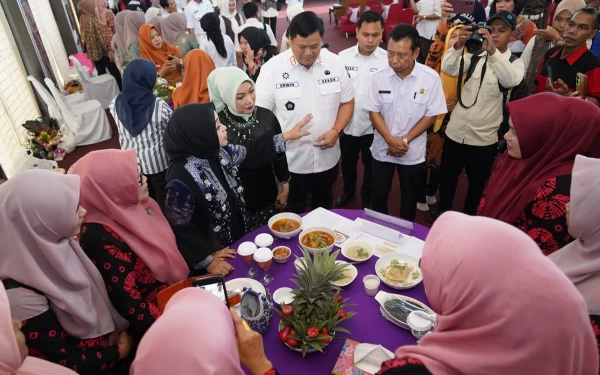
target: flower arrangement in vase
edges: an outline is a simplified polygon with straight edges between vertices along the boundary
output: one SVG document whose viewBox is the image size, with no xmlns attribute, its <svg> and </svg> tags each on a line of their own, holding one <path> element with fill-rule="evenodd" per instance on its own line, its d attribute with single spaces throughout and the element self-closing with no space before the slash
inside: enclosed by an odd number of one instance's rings
<svg viewBox="0 0 600 375">
<path fill-rule="evenodd" d="M 175 91 L 176 86 L 173 86 L 164 78 L 159 77 L 158 75 L 156 83 L 153 90 L 154 95 L 162 99 L 169 104 L 173 103 L 172 102 L 172 96 L 174 89 Z"/>
<path fill-rule="evenodd" d="M 340 287 L 335 286 L 334 282 L 344 278 L 344 269 L 348 264 L 335 262 L 339 251 L 331 253 L 327 252 L 314 252 L 312 257 L 306 250 L 302 249 L 304 257 L 300 259 L 300 264 L 292 280 L 297 288 L 291 292 L 294 296 L 294 300 L 290 305 L 282 304 L 281 309 L 275 309 L 281 318 L 279 325 L 279 339 L 290 348 L 301 352 L 304 357 L 309 352 L 321 351 L 335 338 L 341 333 L 351 334 L 347 329 L 340 327 L 341 323 L 353 317 L 356 313 L 346 311 L 346 301 L 340 294 Z"/>
<path fill-rule="evenodd" d="M 61 134 L 58 123 L 55 119 L 48 117 L 43 117 L 32 121 L 26 121 L 22 126 L 27 130 L 28 134 L 26 148 L 31 150 L 33 156 L 43 159 L 53 160 L 54 152 L 61 141 Z M 64 156 L 64 152 L 59 152 L 59 154 Z"/>
</svg>

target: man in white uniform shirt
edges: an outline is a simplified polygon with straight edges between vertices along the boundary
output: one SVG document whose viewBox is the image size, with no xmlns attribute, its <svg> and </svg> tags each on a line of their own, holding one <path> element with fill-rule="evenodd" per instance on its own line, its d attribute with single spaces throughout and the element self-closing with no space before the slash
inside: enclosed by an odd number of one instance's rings
<svg viewBox="0 0 600 375">
<path fill-rule="evenodd" d="M 406 24 L 399 24 L 389 33 L 388 54 L 389 67 L 373 74 L 369 95 L 365 109 L 370 110 L 370 117 L 376 131 L 371 151 L 373 156 L 372 205 L 374 210 L 388 214 L 388 196 L 391 189 L 394 172 L 398 170 L 401 197 L 400 208 L 400 217 L 414 222 L 418 199 L 424 188 L 425 157 L 426 147 L 426 130 L 432 126 L 437 116 L 447 112 L 446 103 L 439 75 L 432 69 L 415 61 L 420 52 L 418 47 L 419 35 L 415 28 Z"/>
<path fill-rule="evenodd" d="M 357 164 L 360 153 L 364 170 L 361 194 L 362 206 L 370 208 L 370 204 L 372 158 L 370 148 L 373 141 L 373 126 L 369 117 L 369 112 L 363 108 L 367 100 L 372 75 L 377 71 L 388 67 L 387 52 L 379 47 L 382 38 L 384 19 L 379 13 L 372 11 L 362 13 L 358 20 L 356 32 L 358 44 L 339 53 L 340 57 L 346 66 L 346 70 L 350 76 L 355 93 L 355 101 L 354 114 L 351 122 L 344 131 L 344 135 L 340 140 L 342 173 L 344 181 L 344 193 L 335 200 L 335 206 L 344 206 L 355 198 L 357 178 Z"/>
<path fill-rule="evenodd" d="M 324 27 L 323 21 L 313 12 L 304 12 L 294 17 L 289 27 L 290 49 L 274 57 L 263 66 L 256 84 L 256 105 L 273 111 L 280 123 L 282 131 L 286 132 L 298 123 L 306 114 L 311 113 L 314 117 L 303 129 L 312 133 L 301 139 L 287 142 L 286 154 L 291 176 L 287 211 L 300 213 L 305 211 L 305 200 L 308 192 L 312 194 L 313 208 L 318 207 L 331 208 L 333 199 L 332 186 L 337 176 L 338 170 L 337 164 L 340 157 L 339 136 L 352 118 L 354 107 L 354 96 L 351 82 L 344 65 L 338 56 L 326 50 L 321 50 Z"/>
<path fill-rule="evenodd" d="M 442 14 L 441 7 L 442 0 L 420 0 L 416 5 L 414 0 L 410 0 L 410 4 L 413 12 L 418 13 L 418 15 L 415 20 L 417 30 L 420 36 L 419 41 L 420 53 L 417 61 L 423 65 L 425 62 L 431 45 L 435 39 L 439 20 Z"/>
<path fill-rule="evenodd" d="M 210 0 L 190 0 L 185 8 L 184 13 L 186 17 L 188 31 L 190 35 L 195 36 L 199 43 L 201 42 L 201 36 L 206 34 L 201 27 L 200 23 L 200 19 L 206 14 L 210 12 L 214 12 L 214 9 Z"/>
</svg>

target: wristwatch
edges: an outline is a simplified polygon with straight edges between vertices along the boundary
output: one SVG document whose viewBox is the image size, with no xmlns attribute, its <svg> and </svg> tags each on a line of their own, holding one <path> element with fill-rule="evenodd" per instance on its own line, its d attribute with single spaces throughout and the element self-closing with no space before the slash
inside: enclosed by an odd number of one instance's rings
<svg viewBox="0 0 600 375">
<path fill-rule="evenodd" d="M 340 126 L 339 125 L 335 125 L 332 129 L 338 131 L 338 137 L 341 138 L 345 133 L 344 134 L 344 129 Z"/>
<path fill-rule="evenodd" d="M 406 142 L 404 143 L 409 144 L 409 142 L 407 138 L 406 137 L 402 137 L 403 142 Z"/>
</svg>

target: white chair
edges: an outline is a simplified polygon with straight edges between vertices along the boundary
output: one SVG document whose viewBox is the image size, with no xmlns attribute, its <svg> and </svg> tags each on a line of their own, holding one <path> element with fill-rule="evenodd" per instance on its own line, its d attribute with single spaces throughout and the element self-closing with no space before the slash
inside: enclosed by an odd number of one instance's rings
<svg viewBox="0 0 600 375">
<path fill-rule="evenodd" d="M 112 138 L 112 131 L 105 111 L 99 101 L 95 100 L 89 100 L 76 105 L 69 106 L 62 95 L 56 87 L 53 81 L 45 77 L 45 82 L 53 96 L 58 106 L 68 128 L 73 130 L 76 135 L 76 141 L 77 145 L 86 145 L 98 143 Z"/>
<path fill-rule="evenodd" d="M 119 93 L 119 87 L 114 77 L 110 74 L 104 74 L 94 77 L 90 77 L 88 71 L 80 63 L 78 59 L 73 56 L 69 56 L 69 60 L 74 64 L 76 68 L 81 81 L 86 99 L 91 100 L 98 100 L 104 109 L 108 109 L 112 101 Z"/>
<path fill-rule="evenodd" d="M 49 91 L 45 88 L 43 84 L 36 79 L 36 78 L 32 76 L 28 76 L 27 78 L 31 83 L 33 87 L 45 103 L 47 105 L 49 116 L 57 120 L 60 125 L 66 125 L 57 103 Z M 85 100 L 83 93 L 79 93 L 63 96 L 68 106 L 76 105 L 84 102 Z M 74 131 L 72 128 L 68 130 Z"/>
</svg>

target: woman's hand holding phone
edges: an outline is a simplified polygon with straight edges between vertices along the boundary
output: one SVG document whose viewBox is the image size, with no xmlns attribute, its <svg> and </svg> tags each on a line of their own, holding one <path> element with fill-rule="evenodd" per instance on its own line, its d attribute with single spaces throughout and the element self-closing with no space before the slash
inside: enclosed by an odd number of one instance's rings
<svg viewBox="0 0 600 375">
<path fill-rule="evenodd" d="M 268 359 L 264 351 L 263 339 L 260 334 L 250 329 L 240 316 L 232 309 L 229 310 L 236 330 L 236 334 L 238 350 L 241 363 L 250 370 L 253 375 L 262 375 L 273 368 L 272 364 Z"/>
</svg>

